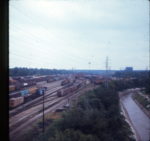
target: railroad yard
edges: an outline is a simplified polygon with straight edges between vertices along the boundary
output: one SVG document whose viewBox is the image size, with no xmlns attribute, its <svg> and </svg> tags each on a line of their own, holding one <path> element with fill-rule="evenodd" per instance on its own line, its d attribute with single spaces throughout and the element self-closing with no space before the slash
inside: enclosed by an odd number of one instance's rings
<svg viewBox="0 0 150 141">
<path fill-rule="evenodd" d="M 65 105 L 70 106 L 72 101 L 77 98 L 86 91 L 94 88 L 96 86 L 92 84 L 98 84 L 103 82 L 102 78 L 93 79 L 89 79 L 89 77 L 87 77 L 80 75 L 68 75 L 64 76 L 60 75 L 61 76 L 48 76 L 30 77 L 26 78 L 24 77 L 10 78 L 10 88 L 9 98 L 10 96 L 9 102 L 10 106 L 9 115 L 9 120 L 10 140 L 13 141 L 17 141 L 19 136 L 24 133 L 27 128 L 26 128 L 35 122 L 43 116 L 43 110 L 45 115 L 48 113 L 52 113 L 58 110 L 65 110 Z"/>
</svg>

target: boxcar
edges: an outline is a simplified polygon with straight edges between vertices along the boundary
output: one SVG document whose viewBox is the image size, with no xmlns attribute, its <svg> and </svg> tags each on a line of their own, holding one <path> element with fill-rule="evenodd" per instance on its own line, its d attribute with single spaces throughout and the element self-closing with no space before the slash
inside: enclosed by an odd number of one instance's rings
<svg viewBox="0 0 150 141">
<path fill-rule="evenodd" d="M 25 96 L 25 95 L 29 94 L 29 90 L 27 89 L 20 91 L 21 95 L 21 96 Z"/>
<path fill-rule="evenodd" d="M 13 108 L 23 103 L 24 101 L 24 97 L 18 97 L 16 98 L 12 98 L 9 100 L 9 104 L 11 108 Z"/>
<path fill-rule="evenodd" d="M 64 96 L 70 93 L 71 91 L 72 93 L 72 88 L 70 87 L 68 88 L 67 88 L 57 91 L 57 96 L 59 97 Z"/>
<path fill-rule="evenodd" d="M 37 87 L 32 87 L 28 89 L 30 94 L 35 94 L 37 91 Z"/>
<path fill-rule="evenodd" d="M 71 82 L 67 79 L 66 79 L 62 81 L 61 84 L 63 86 Z"/>
<path fill-rule="evenodd" d="M 39 88 L 37 91 L 38 96 L 39 95 L 41 95 L 45 94 L 46 89 L 44 88 Z"/>
<path fill-rule="evenodd" d="M 10 85 L 9 88 L 10 93 L 11 92 L 16 90 L 16 89 L 15 85 Z"/>
</svg>

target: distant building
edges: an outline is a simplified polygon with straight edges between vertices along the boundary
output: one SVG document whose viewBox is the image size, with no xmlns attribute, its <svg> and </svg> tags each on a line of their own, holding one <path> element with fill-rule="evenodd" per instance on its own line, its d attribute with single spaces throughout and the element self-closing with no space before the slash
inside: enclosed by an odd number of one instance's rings
<svg viewBox="0 0 150 141">
<path fill-rule="evenodd" d="M 133 67 L 126 67 L 125 70 L 126 71 L 130 72 L 133 71 Z"/>
</svg>

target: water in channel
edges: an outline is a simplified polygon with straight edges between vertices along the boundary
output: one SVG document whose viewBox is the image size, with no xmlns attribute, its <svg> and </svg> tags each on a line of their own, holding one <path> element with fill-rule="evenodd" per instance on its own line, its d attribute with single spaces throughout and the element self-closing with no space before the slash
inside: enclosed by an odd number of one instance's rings
<svg viewBox="0 0 150 141">
<path fill-rule="evenodd" d="M 122 98 L 122 102 L 128 113 L 129 117 L 131 120 L 137 132 L 141 139 L 141 141 L 150 141 L 150 119 L 141 109 L 135 102 L 132 98 L 132 94 L 129 94 L 127 95 Z"/>
</svg>

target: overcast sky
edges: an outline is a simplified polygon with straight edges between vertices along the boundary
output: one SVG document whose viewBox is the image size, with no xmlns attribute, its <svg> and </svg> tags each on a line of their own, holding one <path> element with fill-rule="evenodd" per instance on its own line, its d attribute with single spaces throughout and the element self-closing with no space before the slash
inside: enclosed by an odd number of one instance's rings
<svg viewBox="0 0 150 141">
<path fill-rule="evenodd" d="M 148 0 L 46 0 L 10 0 L 10 19 L 9 23 L 10 37 L 9 41 L 10 51 L 10 67 L 22 67 L 67 69 L 90 69 L 105 69 L 106 56 L 109 56 L 109 66 L 113 69 L 123 69 L 127 66 L 132 66 L 136 69 L 147 69 L 149 62 L 149 4 Z M 87 63 L 91 61 L 91 66 Z"/>
</svg>

